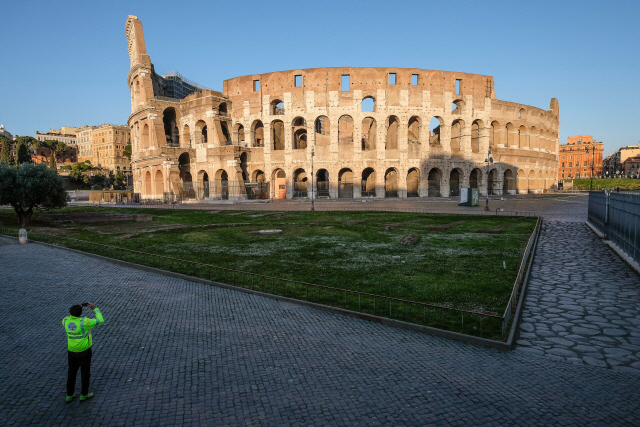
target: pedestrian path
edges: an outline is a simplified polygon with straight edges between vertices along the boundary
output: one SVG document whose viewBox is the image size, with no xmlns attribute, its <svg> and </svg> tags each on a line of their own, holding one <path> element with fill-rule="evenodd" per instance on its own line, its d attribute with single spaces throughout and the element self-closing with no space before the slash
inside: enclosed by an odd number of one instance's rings
<svg viewBox="0 0 640 427">
<path fill-rule="evenodd" d="M 503 352 L 400 329 L 221 288 L 217 288 L 120 266 L 68 251 L 35 244 L 0 246 L 0 425 L 56 425 L 309 425 L 555 425 L 639 425 L 638 376 L 586 364 L 580 366 L 519 351 Z M 97 394 L 89 402 L 65 404 L 66 338 L 60 323 L 71 304 L 88 300 L 98 303 L 106 322 L 95 329 L 91 390 Z"/>
<path fill-rule="evenodd" d="M 518 351 L 530 354 L 542 355 L 578 364 L 593 365 L 640 376 L 640 277 L 606 246 L 582 223 L 544 222 L 532 270 L 518 341 Z"/>
</svg>

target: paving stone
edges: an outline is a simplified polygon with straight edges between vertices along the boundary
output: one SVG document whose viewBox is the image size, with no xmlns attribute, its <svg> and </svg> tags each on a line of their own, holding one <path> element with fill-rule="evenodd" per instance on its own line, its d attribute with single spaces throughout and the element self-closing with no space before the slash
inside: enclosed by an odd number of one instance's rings
<svg viewBox="0 0 640 427">
<path fill-rule="evenodd" d="M 594 358 L 589 356 L 583 356 L 582 359 L 584 362 L 590 365 L 604 367 L 608 367 L 607 363 L 603 360 Z"/>
<path fill-rule="evenodd" d="M 575 357 L 578 355 L 574 352 L 566 349 L 560 348 L 550 348 L 552 349 L 545 350 L 545 353 L 559 356 L 568 357 Z"/>
</svg>

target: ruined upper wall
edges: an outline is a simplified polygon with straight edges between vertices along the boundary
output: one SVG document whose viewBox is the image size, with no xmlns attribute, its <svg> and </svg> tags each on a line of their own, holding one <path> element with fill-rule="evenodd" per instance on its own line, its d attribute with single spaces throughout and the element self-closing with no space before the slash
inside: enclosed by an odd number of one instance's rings
<svg viewBox="0 0 640 427">
<path fill-rule="evenodd" d="M 429 91 L 432 104 L 438 104 L 446 91 L 460 97 L 471 95 L 474 99 L 495 98 L 493 77 L 477 74 L 408 68 L 334 67 L 292 70 L 255 75 L 249 75 L 225 80 L 223 84 L 223 92 L 237 107 L 242 105 L 243 101 L 249 101 L 252 107 L 259 107 L 263 96 L 269 95 L 271 99 L 282 99 L 285 93 L 290 93 L 295 105 L 297 97 L 303 105 L 305 101 L 304 93 L 314 91 L 316 105 L 327 103 L 328 97 L 323 97 L 322 93 L 337 92 L 341 101 L 352 103 L 354 90 L 361 91 L 363 98 L 368 96 L 376 98 L 378 90 L 384 90 L 387 106 L 400 105 L 401 91 L 408 91 L 408 105 L 423 105 L 423 91 Z M 350 75 L 350 91 L 342 91 L 341 77 L 345 75 Z M 389 76 L 392 73 L 396 75 L 396 84 L 389 84 Z M 296 76 L 302 76 L 302 85 L 296 86 Z M 456 95 L 456 80 L 460 80 L 460 92 Z M 260 81 L 260 90 L 254 90 L 254 81 Z M 418 75 L 417 84 L 412 84 L 412 75 Z"/>
</svg>

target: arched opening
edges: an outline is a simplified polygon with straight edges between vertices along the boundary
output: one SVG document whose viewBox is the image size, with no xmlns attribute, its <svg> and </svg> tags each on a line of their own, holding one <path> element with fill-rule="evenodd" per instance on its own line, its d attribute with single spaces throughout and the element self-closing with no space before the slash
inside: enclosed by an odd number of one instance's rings
<svg viewBox="0 0 640 427">
<path fill-rule="evenodd" d="M 208 143 L 208 136 L 207 127 L 206 123 L 202 120 L 200 120 L 196 122 L 197 133 L 196 136 L 196 143 L 202 144 L 203 143 Z"/>
<path fill-rule="evenodd" d="M 513 170 L 508 169 L 504 172 L 503 179 L 503 194 L 513 194 L 515 190 L 515 186 Z"/>
<path fill-rule="evenodd" d="M 250 199 L 269 199 L 269 184 L 266 180 L 266 176 L 262 170 L 255 170 L 252 174 L 251 181 L 250 185 L 245 185 L 247 193 L 247 197 Z"/>
<path fill-rule="evenodd" d="M 145 180 L 144 184 L 145 192 L 144 196 L 148 199 L 152 198 L 152 181 L 151 172 L 147 171 L 145 175 Z"/>
<path fill-rule="evenodd" d="M 354 175 L 350 168 L 344 168 L 339 171 L 338 180 L 338 198 L 353 198 L 354 194 L 353 184 L 354 182 Z"/>
<path fill-rule="evenodd" d="M 518 193 L 521 193 L 526 192 L 527 185 L 526 180 L 526 176 L 524 171 L 520 169 L 517 173 L 517 183 Z"/>
<path fill-rule="evenodd" d="M 251 131 L 253 136 L 252 141 L 254 147 L 264 147 L 264 126 L 261 120 L 255 120 L 252 125 Z"/>
<path fill-rule="evenodd" d="M 535 126 L 533 126 L 530 131 L 529 140 L 529 149 L 534 149 L 538 148 L 538 131 Z"/>
<path fill-rule="evenodd" d="M 272 149 L 275 150 L 284 150 L 285 146 L 284 135 L 284 122 L 276 120 L 271 123 Z"/>
<path fill-rule="evenodd" d="M 271 111 L 272 115 L 284 115 L 285 113 L 284 103 L 281 100 L 277 99 L 271 102 Z"/>
<path fill-rule="evenodd" d="M 389 116 L 387 119 L 385 124 L 386 128 L 386 132 L 385 149 L 398 149 L 398 126 L 399 124 L 397 116 Z"/>
<path fill-rule="evenodd" d="M 209 178 L 207 172 L 201 169 L 198 173 L 198 200 L 202 200 L 210 197 L 210 193 Z"/>
<path fill-rule="evenodd" d="M 328 117 L 324 116 L 319 116 L 315 121 L 315 146 L 330 146 L 330 123 Z"/>
<path fill-rule="evenodd" d="M 339 118 L 338 125 L 338 140 L 339 144 L 349 144 L 349 145 L 353 143 L 353 120 L 351 116 L 345 115 Z"/>
<path fill-rule="evenodd" d="M 166 143 L 168 146 L 177 147 L 179 146 L 179 131 L 177 125 L 176 112 L 174 108 L 170 107 L 163 110 L 163 121 Z"/>
<path fill-rule="evenodd" d="M 535 171 L 531 170 L 528 175 L 528 193 L 535 193 L 536 187 L 537 189 L 536 180 Z"/>
<path fill-rule="evenodd" d="M 440 117 L 433 117 L 430 121 L 429 127 L 430 133 L 429 144 L 432 146 L 441 146 L 441 136 L 440 138 L 441 130 L 441 126 L 443 122 Z"/>
<path fill-rule="evenodd" d="M 301 117 L 298 117 L 293 120 L 292 124 L 293 134 L 293 149 L 307 149 L 307 134 L 306 123 L 305 119 Z"/>
<path fill-rule="evenodd" d="M 376 197 L 376 174 L 373 168 L 368 167 L 362 172 L 361 189 L 361 197 Z"/>
<path fill-rule="evenodd" d="M 143 129 L 141 137 L 141 147 L 142 149 L 146 149 L 150 147 L 150 135 L 148 123 L 143 126 Z"/>
<path fill-rule="evenodd" d="M 316 173 L 316 191 L 317 197 L 330 197 L 329 188 L 329 172 L 325 169 L 319 169 Z"/>
<path fill-rule="evenodd" d="M 293 198 L 300 197 L 306 198 L 308 194 L 307 189 L 308 191 L 307 175 L 304 169 L 300 168 L 295 170 L 293 175 L 294 187 L 294 193 Z"/>
<path fill-rule="evenodd" d="M 373 97 L 369 96 L 364 98 L 361 104 L 361 112 L 374 112 L 375 110 L 375 100 Z"/>
<path fill-rule="evenodd" d="M 189 126 L 185 124 L 183 128 L 182 138 L 183 144 L 185 144 L 186 147 L 191 147 L 191 139 L 190 130 Z"/>
<path fill-rule="evenodd" d="M 411 168 L 408 172 L 406 180 L 407 197 L 419 197 L 419 190 L 420 174 L 419 169 L 415 168 Z"/>
<path fill-rule="evenodd" d="M 182 184 L 182 195 L 183 199 L 191 198 L 195 198 L 195 192 L 194 190 L 192 176 L 190 172 L 191 165 L 190 164 L 190 158 L 189 153 L 185 152 L 180 155 L 178 159 L 179 169 L 180 173 L 179 174 Z"/>
<path fill-rule="evenodd" d="M 526 118 L 526 110 L 522 108 L 519 110 L 518 117 L 518 118 L 522 119 Z"/>
<path fill-rule="evenodd" d="M 507 123 L 506 127 L 507 137 L 507 144 L 506 146 L 510 148 L 517 147 L 518 145 L 518 139 L 517 141 L 518 135 L 515 126 L 511 123 Z"/>
<path fill-rule="evenodd" d="M 481 183 L 481 173 L 480 169 L 476 168 L 471 171 L 469 181 L 469 187 L 472 188 L 478 188 Z"/>
<path fill-rule="evenodd" d="M 388 198 L 394 197 L 398 197 L 398 175 L 397 171 L 393 168 L 389 168 L 385 173 L 385 197 Z"/>
<path fill-rule="evenodd" d="M 441 189 L 441 182 L 442 174 L 440 170 L 436 168 L 432 168 L 429 172 L 428 177 L 428 197 L 441 197 L 440 187 Z"/>
<path fill-rule="evenodd" d="M 218 110 L 220 115 L 226 116 L 228 115 L 227 104 L 223 102 L 219 105 Z"/>
<path fill-rule="evenodd" d="M 226 171 L 220 168 L 216 173 L 215 178 L 216 192 L 222 200 L 229 200 L 229 188 L 228 175 Z"/>
<path fill-rule="evenodd" d="M 499 186 L 498 173 L 496 169 L 492 169 L 489 173 L 488 177 L 487 188 L 488 194 L 491 195 L 499 194 Z"/>
<path fill-rule="evenodd" d="M 518 147 L 521 148 L 527 148 L 526 134 L 526 130 L 525 126 L 520 126 L 518 130 Z"/>
<path fill-rule="evenodd" d="M 472 123 L 471 134 L 471 149 L 473 153 L 480 153 L 480 130 L 483 126 L 482 120 L 476 120 Z"/>
<path fill-rule="evenodd" d="M 372 151 L 376 149 L 376 137 L 377 127 L 375 119 L 368 117 L 363 119 L 362 126 L 362 132 L 361 149 L 364 151 Z"/>
<path fill-rule="evenodd" d="M 465 123 L 461 119 L 457 119 L 453 121 L 451 129 L 451 149 L 452 153 L 457 153 L 461 151 L 462 141 L 462 131 Z"/>
<path fill-rule="evenodd" d="M 257 183 L 265 182 L 266 178 L 264 172 L 261 170 L 255 170 L 252 175 L 252 182 Z"/>
<path fill-rule="evenodd" d="M 164 188 L 163 175 L 162 173 L 159 169 L 155 174 L 155 185 L 156 199 L 160 198 L 164 199 Z"/>
<path fill-rule="evenodd" d="M 232 145 L 230 132 L 229 131 L 228 125 L 225 121 L 220 121 L 220 125 L 224 141 L 223 140 L 223 145 Z"/>
<path fill-rule="evenodd" d="M 464 105 L 464 101 L 463 101 L 460 99 L 453 101 L 451 110 L 453 115 L 458 115 L 462 114 L 463 109 Z"/>
<path fill-rule="evenodd" d="M 498 136 L 499 131 L 499 127 L 500 127 L 498 122 L 495 121 L 491 123 L 490 135 L 490 139 L 489 144 L 490 142 L 490 147 L 495 147 L 499 142 L 499 134 Z"/>
<path fill-rule="evenodd" d="M 273 195 L 274 193 L 274 199 L 282 199 L 286 198 L 286 174 L 284 170 L 280 169 L 276 169 L 273 174 L 274 188 Z"/>
<path fill-rule="evenodd" d="M 460 169 L 454 169 L 450 172 L 449 187 L 449 195 L 453 197 L 459 196 L 460 194 L 460 178 L 461 174 L 459 170 Z"/>
<path fill-rule="evenodd" d="M 236 137 L 239 145 L 241 146 L 245 146 L 245 137 L 244 126 L 240 124 L 237 125 L 236 133 Z"/>
</svg>

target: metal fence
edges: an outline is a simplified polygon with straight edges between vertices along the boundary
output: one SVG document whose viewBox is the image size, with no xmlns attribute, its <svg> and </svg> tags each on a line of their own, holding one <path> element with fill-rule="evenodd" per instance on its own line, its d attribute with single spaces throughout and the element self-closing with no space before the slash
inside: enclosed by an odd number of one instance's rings
<svg viewBox="0 0 640 427">
<path fill-rule="evenodd" d="M 533 245 L 540 228 L 541 220 L 538 216 L 536 227 L 528 242 L 510 298 L 503 315 L 491 312 L 477 312 L 439 305 L 327 286 L 247 272 L 176 258 L 81 240 L 62 236 L 36 232 L 29 232 L 29 239 L 133 263 L 244 288 L 349 310 L 462 333 L 470 335 L 504 340 L 516 307 L 528 263 L 529 264 Z M 0 227 L 0 234 L 16 238 L 18 230 Z"/>
<path fill-rule="evenodd" d="M 640 262 L 640 194 L 632 192 L 624 193 L 610 193 L 593 191 L 589 193 L 588 214 L 588 221 L 607 238 L 613 242 L 636 262 Z"/>
</svg>

